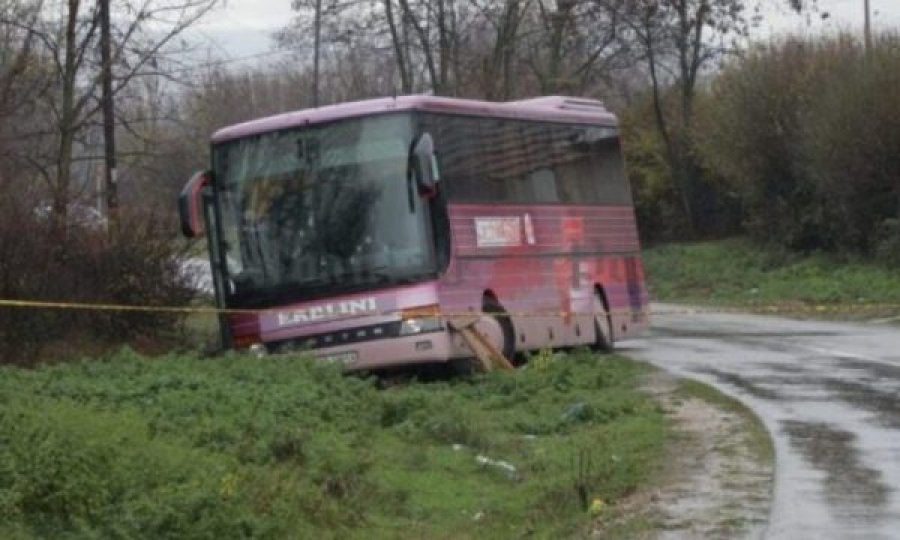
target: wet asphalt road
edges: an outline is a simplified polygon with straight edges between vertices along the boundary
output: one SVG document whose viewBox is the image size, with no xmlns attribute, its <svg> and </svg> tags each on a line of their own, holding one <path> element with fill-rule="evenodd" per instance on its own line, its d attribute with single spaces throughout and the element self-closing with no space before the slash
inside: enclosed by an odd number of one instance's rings
<svg viewBox="0 0 900 540">
<path fill-rule="evenodd" d="M 682 376 L 702 380 L 741 400 L 760 416 L 773 437 L 777 454 L 773 506 L 765 538 L 792 539 L 900 538 L 900 325 L 814 322 L 760 316 L 725 314 L 664 314 L 668 311 L 679 311 L 678 306 L 656 305 L 652 331 L 645 338 L 621 343 L 621 351 Z"/>
</svg>

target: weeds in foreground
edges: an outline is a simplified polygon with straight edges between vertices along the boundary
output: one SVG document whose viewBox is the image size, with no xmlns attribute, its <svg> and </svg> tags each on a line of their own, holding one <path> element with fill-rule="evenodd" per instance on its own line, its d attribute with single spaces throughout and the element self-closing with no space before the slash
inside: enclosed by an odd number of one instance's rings
<svg viewBox="0 0 900 540">
<path fill-rule="evenodd" d="M 595 497 L 614 502 L 651 478 L 660 455 L 666 426 L 657 405 L 635 392 L 635 378 L 648 368 L 613 356 L 599 357 L 586 352 L 551 357 L 538 368 L 427 384 L 415 382 L 380 390 L 375 380 L 349 376 L 303 357 L 252 358 L 233 354 L 214 360 L 175 355 L 151 360 L 125 350 L 104 360 L 63 364 L 31 370 L 3 368 L 0 377 L 0 537 L 358 537 L 456 537 L 566 536 L 590 526 L 585 500 Z"/>
</svg>

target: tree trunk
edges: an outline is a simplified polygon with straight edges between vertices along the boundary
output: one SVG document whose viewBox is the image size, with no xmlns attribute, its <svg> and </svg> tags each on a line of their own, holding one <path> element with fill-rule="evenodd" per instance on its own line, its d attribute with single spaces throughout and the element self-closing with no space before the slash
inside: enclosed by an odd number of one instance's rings
<svg viewBox="0 0 900 540">
<path fill-rule="evenodd" d="M 76 45 L 78 17 L 80 0 L 69 0 L 65 34 L 65 47 L 62 83 L 62 96 L 58 129 L 59 135 L 56 176 L 52 192 L 53 199 L 51 223 L 53 236 L 60 239 L 65 237 L 69 199 L 69 192 L 71 180 L 71 168 L 74 151 L 75 101 L 77 66 L 77 49 Z"/>
<path fill-rule="evenodd" d="M 572 0 L 557 0 L 557 8 L 551 15 L 551 31 L 548 58 L 547 75 L 544 79 L 544 87 L 542 90 L 544 94 L 552 94 L 559 93 L 561 88 L 562 56 L 562 44 L 565 30 L 568 25 L 573 4 Z"/>
<path fill-rule="evenodd" d="M 74 135 L 70 129 L 61 129 L 58 150 L 58 160 L 56 170 L 56 180 L 52 190 L 51 228 L 54 238 L 64 239 L 67 226 L 69 202 L 69 192 L 74 145 Z"/>
<path fill-rule="evenodd" d="M 322 1 L 323 0 L 316 0 L 315 9 L 314 34 L 314 50 L 313 83 L 313 106 L 318 107 L 320 103 L 320 60 L 321 38 Z"/>
<path fill-rule="evenodd" d="M 650 77 L 655 121 L 664 146 L 664 154 L 671 173 L 676 195 L 679 200 L 689 235 L 694 236 L 694 211 L 690 191 L 690 179 L 686 178 L 687 174 L 684 167 L 682 150 L 679 146 L 681 142 L 673 139 L 662 105 L 661 86 L 657 70 L 657 60 L 655 52 L 655 43 L 652 32 L 652 26 L 648 23 L 646 27 L 645 43 Z"/>
<path fill-rule="evenodd" d="M 389 29 L 395 56 L 395 60 L 401 81 L 401 89 L 403 94 L 412 94 L 412 83 L 403 47 L 394 16 L 393 9 L 393 0 L 384 0 L 385 14 Z"/>
<path fill-rule="evenodd" d="M 444 0 L 437 0 L 437 7 L 438 47 L 438 53 L 440 65 L 439 72 L 439 84 L 442 89 L 446 89 L 448 85 L 449 71 L 450 43 L 449 30 L 447 26 L 447 14 Z"/>
<path fill-rule="evenodd" d="M 443 90 L 428 35 L 428 33 L 421 23 L 416 17 L 409 4 L 409 0 L 399 0 L 405 16 L 411 26 L 416 34 L 421 45 L 432 88 L 433 94 L 440 94 Z"/>
</svg>

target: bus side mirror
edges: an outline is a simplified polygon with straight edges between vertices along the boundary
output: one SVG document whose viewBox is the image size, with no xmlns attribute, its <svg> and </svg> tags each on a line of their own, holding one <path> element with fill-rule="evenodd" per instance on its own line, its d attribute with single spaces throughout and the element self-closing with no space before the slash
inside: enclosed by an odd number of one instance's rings
<svg viewBox="0 0 900 540">
<path fill-rule="evenodd" d="M 202 171 L 195 174 L 186 184 L 180 194 L 178 203 L 182 234 L 188 238 L 196 238 L 204 235 L 205 231 L 203 220 L 203 216 L 202 195 L 203 189 L 211 183 L 211 175 L 209 171 Z"/>
<path fill-rule="evenodd" d="M 440 179 L 440 175 L 436 157 L 434 151 L 434 145 L 433 140 L 430 134 L 426 132 L 419 136 L 414 145 L 411 156 L 415 179 L 419 194 L 423 196 L 433 196 L 436 192 L 438 183 Z"/>
</svg>

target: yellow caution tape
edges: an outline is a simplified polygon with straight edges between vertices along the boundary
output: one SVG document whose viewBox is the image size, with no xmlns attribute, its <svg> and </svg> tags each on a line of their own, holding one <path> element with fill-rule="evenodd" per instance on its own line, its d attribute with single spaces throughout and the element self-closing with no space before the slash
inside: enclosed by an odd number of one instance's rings
<svg viewBox="0 0 900 540">
<path fill-rule="evenodd" d="M 802 314 L 807 313 L 824 314 L 828 313 L 879 312 L 900 311 L 900 304 L 820 304 L 810 305 L 804 304 L 725 306 L 703 306 L 667 309 L 649 310 L 615 309 L 610 314 L 630 314 L 647 313 L 653 315 L 683 315 L 720 313 L 745 314 Z M 96 311 L 168 313 L 217 315 L 224 314 L 249 314 L 253 315 L 270 314 L 292 309 L 290 305 L 275 308 L 251 309 L 218 308 L 210 306 L 164 306 L 30 300 L 0 299 L 0 308 L 17 308 Z M 498 316 L 556 318 L 561 317 L 595 315 L 591 312 L 548 312 L 510 312 L 497 314 Z M 446 318 L 472 315 L 472 311 L 456 313 L 448 312 L 437 312 L 433 315 Z M 403 309 L 399 309 L 394 312 L 367 313 L 363 315 L 378 316 L 395 315 Z"/>
<path fill-rule="evenodd" d="M 207 306 L 156 306 L 71 302 L 0 299 L 0 307 L 67 310 L 107 311 L 177 313 L 196 314 L 256 314 L 273 310 L 224 309 Z"/>
</svg>

